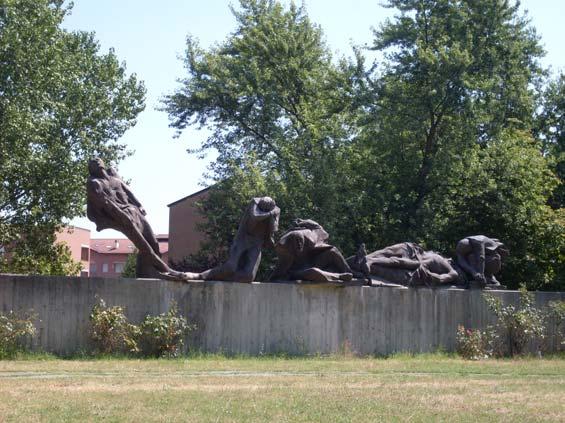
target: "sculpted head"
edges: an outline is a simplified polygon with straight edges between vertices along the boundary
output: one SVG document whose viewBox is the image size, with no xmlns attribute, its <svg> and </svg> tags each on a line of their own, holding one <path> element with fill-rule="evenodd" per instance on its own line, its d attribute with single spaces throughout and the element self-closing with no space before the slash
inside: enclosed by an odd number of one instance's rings
<svg viewBox="0 0 565 423">
<path fill-rule="evenodd" d="M 88 165 L 89 173 L 93 176 L 97 177 L 101 177 L 105 176 L 104 172 L 106 168 L 104 163 L 102 159 L 101 159 L 97 157 L 89 160 Z"/>
<path fill-rule="evenodd" d="M 259 198 L 258 205 L 259 209 L 264 212 L 268 212 L 273 211 L 276 205 L 274 200 L 270 197 L 266 196 L 267 197 L 263 197 Z"/>
<path fill-rule="evenodd" d="M 510 250 L 503 244 L 501 244 L 497 249 L 496 251 L 504 258 L 504 257 L 508 257 L 510 254 Z"/>
<path fill-rule="evenodd" d="M 496 238 L 491 238 L 491 245 L 486 245 L 486 249 L 496 253 L 500 254 L 501 257 L 507 257 L 510 253 L 509 249 L 498 239 Z"/>
</svg>

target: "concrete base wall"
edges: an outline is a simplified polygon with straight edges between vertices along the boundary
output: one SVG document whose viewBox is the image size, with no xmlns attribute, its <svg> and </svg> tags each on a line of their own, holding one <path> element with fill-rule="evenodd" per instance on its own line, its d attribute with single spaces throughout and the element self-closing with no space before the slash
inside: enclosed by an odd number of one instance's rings
<svg viewBox="0 0 565 423">
<path fill-rule="evenodd" d="M 186 340 L 190 349 L 212 352 L 256 354 L 284 352 L 294 354 L 331 353 L 347 348 L 356 353 L 385 355 L 396 352 L 431 352 L 440 348 L 453 352 L 457 326 L 461 324 L 471 328 L 483 328 L 494 320 L 482 298 L 482 291 L 451 289 L 443 290 L 383 288 L 357 286 L 307 285 L 284 283 L 259 283 L 247 284 L 220 282 L 207 282 L 186 284 L 150 279 L 118 279 L 0 275 L 0 312 L 34 309 L 38 316 L 38 333 L 33 342 L 34 349 L 66 355 L 89 349 L 89 315 L 98 295 L 109 305 L 125 306 L 128 317 L 134 322 L 139 322 L 148 314 L 158 314 L 167 311 L 172 299 L 178 303 L 180 312 L 198 327 Z M 555 300 L 565 300 L 565 293 L 535 292 L 536 303 L 541 306 Z M 495 291 L 506 302 L 519 302 L 519 293 L 514 291 Z"/>
</svg>

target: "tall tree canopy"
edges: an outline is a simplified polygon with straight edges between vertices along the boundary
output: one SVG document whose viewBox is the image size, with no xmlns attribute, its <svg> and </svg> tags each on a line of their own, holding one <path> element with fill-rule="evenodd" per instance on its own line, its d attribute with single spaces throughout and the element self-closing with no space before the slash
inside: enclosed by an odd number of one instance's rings
<svg viewBox="0 0 565 423">
<path fill-rule="evenodd" d="M 510 6 L 507 1 L 390 0 L 387 7 L 396 7 L 401 13 L 392 21 L 388 21 L 375 31 L 374 48 L 386 54 L 384 64 L 375 75 L 375 120 L 365 128 L 374 160 L 386 165 L 380 169 L 385 178 L 403 182 L 392 184 L 391 198 L 402 197 L 391 207 L 400 218 L 399 225 L 390 227 L 395 233 L 420 237 L 431 229 L 427 222 L 455 195 L 459 195 L 462 189 L 471 189 L 473 181 L 464 181 L 472 154 L 467 154 L 486 146 L 506 128 L 528 129 L 533 115 L 534 97 L 530 87 L 541 75 L 537 60 L 543 53 L 534 32 L 525 19 L 518 16 L 517 5 Z M 393 160 L 383 161 L 389 155 Z"/>
<path fill-rule="evenodd" d="M 225 245 L 236 228 L 241 209 L 252 195 L 271 194 L 285 212 L 282 225 L 296 217 L 308 217 L 319 219 L 332 230 L 348 219 L 337 208 L 343 195 L 343 184 L 347 182 L 347 156 L 351 134 L 355 131 L 351 113 L 351 79 L 355 77 L 355 69 L 345 62 L 335 64 L 323 40 L 320 28 L 310 22 L 303 7 L 291 5 L 287 10 L 276 0 L 241 0 L 239 9 L 233 11 L 238 27 L 222 44 L 203 50 L 193 38 L 188 37 L 185 64 L 188 74 L 178 91 L 165 98 L 164 105 L 171 118 L 171 125 L 181 131 L 188 125 L 195 123 L 211 127 L 212 133 L 201 149 L 215 148 L 220 153 L 213 167 L 213 178 L 219 183 L 207 203 L 209 222 L 208 230 L 221 238 Z"/>
<path fill-rule="evenodd" d="M 83 213 L 86 160 L 93 155 L 98 155 L 109 161 L 119 160 L 126 153 L 125 146 L 117 142 L 121 135 L 135 123 L 136 116 L 143 110 L 145 89 L 133 74 L 128 76 L 112 50 L 102 55 L 93 33 L 83 32 L 70 32 L 62 29 L 61 24 L 69 9 L 62 0 L 0 0 L 0 244 L 7 244 L 19 237 L 20 253 L 46 255 L 44 247 L 53 241 L 54 228 L 65 218 L 71 218 Z M 26 239 L 41 240 L 42 248 L 34 250 Z M 30 236 L 41 230 L 45 236 Z"/>
<path fill-rule="evenodd" d="M 235 15 L 239 27 L 221 44 L 204 51 L 189 37 L 185 62 L 188 75 L 178 90 L 163 101 L 173 127 L 181 131 L 190 124 L 208 125 L 214 132 L 201 148 L 214 148 L 220 153 L 211 173 L 218 184 L 202 207 L 208 219 L 206 230 L 226 245 L 243 205 L 251 195 L 272 194 L 281 206 L 283 218 L 306 217 L 316 219 L 330 231 L 336 244 L 350 254 L 361 241 L 373 250 L 399 241 L 414 241 L 447 254 L 452 253 L 458 239 L 480 232 L 503 240 L 513 252 L 503 277 L 512 287 L 526 281 L 534 288 L 558 282 L 565 247 L 564 228 L 557 212 L 546 205 L 557 180 L 534 130 L 542 120 L 536 117 L 536 92 L 545 75 L 537 60 L 544 54 L 534 29 L 519 11 L 518 4 L 503 0 L 390 0 L 386 6 L 398 9 L 398 15 L 375 30 L 372 49 L 380 52 L 383 60 L 367 70 L 359 50 L 352 61 L 332 59 L 324 44 L 321 29 L 309 21 L 304 7 L 284 7 L 276 0 L 241 0 Z"/>
<path fill-rule="evenodd" d="M 565 187 L 563 183 L 565 179 L 565 74 L 560 74 L 555 79 L 550 81 L 543 93 L 540 112 L 537 117 L 535 128 L 536 134 L 543 143 L 543 151 L 551 160 L 556 174 L 559 180 L 559 184 L 554 193 L 550 201 L 551 205 L 555 208 L 563 208 L 565 205 Z"/>
<path fill-rule="evenodd" d="M 503 0 L 390 0 L 386 6 L 396 8 L 400 14 L 375 30 L 373 48 L 385 54 L 383 63 L 371 77 L 374 89 L 370 115 L 373 119 L 363 126 L 363 144 L 369 160 L 365 169 L 374 209 L 383 210 L 374 221 L 374 242 L 380 245 L 409 239 L 446 252 L 453 248 L 458 239 L 472 233 L 484 233 L 504 240 L 513 252 L 503 277 L 512 284 L 523 282 L 541 285 L 554 279 L 555 270 L 549 258 L 558 259 L 563 244 L 562 227 L 554 224 L 555 217 L 545 204 L 555 185 L 555 180 L 541 151 L 541 146 L 528 134 L 534 123 L 536 91 L 544 75 L 538 60 L 544 54 L 534 29 L 526 18 L 519 13 L 518 4 Z"/>
</svg>

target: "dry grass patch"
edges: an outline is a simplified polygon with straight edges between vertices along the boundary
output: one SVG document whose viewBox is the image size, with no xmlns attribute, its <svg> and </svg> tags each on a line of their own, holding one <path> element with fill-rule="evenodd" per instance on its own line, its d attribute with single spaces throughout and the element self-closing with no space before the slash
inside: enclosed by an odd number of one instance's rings
<svg viewBox="0 0 565 423">
<path fill-rule="evenodd" d="M 207 357 L 189 360 L 168 360 L 22 361 L 0 362 L 0 421 L 123 421 L 260 422 L 264 421 L 291 422 L 329 421 L 336 422 L 404 421 L 565 421 L 565 360 L 531 360 L 472 362 L 440 357 L 377 359 L 357 359 L 313 358 L 309 359 L 249 358 L 228 359 L 220 357 Z"/>
</svg>

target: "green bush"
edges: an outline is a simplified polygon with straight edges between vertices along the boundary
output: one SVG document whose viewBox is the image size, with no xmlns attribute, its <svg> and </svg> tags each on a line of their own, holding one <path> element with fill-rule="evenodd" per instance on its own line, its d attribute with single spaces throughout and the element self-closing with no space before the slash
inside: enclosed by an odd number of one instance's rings
<svg viewBox="0 0 565 423">
<path fill-rule="evenodd" d="M 0 314 L 0 359 L 13 357 L 17 352 L 25 349 L 23 341 L 27 337 L 33 336 L 37 331 L 33 322 L 36 316 L 32 313 L 16 313 L 11 311 L 6 314 Z"/>
<path fill-rule="evenodd" d="M 103 299 L 98 298 L 97 302 L 94 306 L 90 315 L 91 329 L 91 338 L 94 343 L 97 352 L 104 354 L 129 354 L 138 352 L 137 338 L 139 337 L 139 328 L 128 322 L 127 318 L 124 313 L 124 308 L 120 306 L 108 307 Z"/>
<path fill-rule="evenodd" d="M 145 356 L 162 357 L 176 357 L 182 348 L 184 335 L 194 328 L 184 317 L 178 315 L 178 308 L 175 302 L 172 302 L 168 312 L 155 316 L 148 315 L 139 326 L 130 323 L 125 315 L 124 308 L 120 306 L 108 307 L 102 299 L 98 299 L 97 303 L 94 307 L 90 316 L 91 324 L 91 337 L 98 353 L 107 354 L 140 354 Z"/>
<path fill-rule="evenodd" d="M 554 301 L 549 303 L 548 307 L 547 316 L 547 325 L 548 329 L 553 328 L 554 343 L 555 351 L 557 352 L 561 351 L 565 351 L 565 301 Z"/>
<path fill-rule="evenodd" d="M 538 343 L 544 338 L 546 328 L 545 323 L 546 317 L 546 313 L 542 310 L 535 307 L 534 302 L 533 295 L 522 288 L 520 291 L 520 308 L 513 305 L 503 305 L 500 299 L 489 293 L 484 293 L 483 297 L 491 310 L 497 318 L 497 322 L 495 328 L 500 338 L 500 343 L 495 348 L 496 355 L 509 356 L 519 355 L 524 353 L 528 343 L 533 342 Z"/>
<path fill-rule="evenodd" d="M 183 346 L 183 336 L 193 329 L 184 317 L 179 316 L 177 304 L 172 302 L 169 311 L 156 316 L 147 316 L 140 326 L 140 340 L 141 350 L 144 355 L 159 357 L 174 357 L 178 355 Z"/>
<path fill-rule="evenodd" d="M 490 327 L 483 331 L 476 329 L 470 329 L 466 328 L 462 325 L 459 325 L 457 330 L 456 339 L 456 350 L 459 355 L 468 360 L 477 360 L 490 358 L 493 355 L 494 351 L 493 351 L 496 338 L 496 334 Z"/>
</svg>

